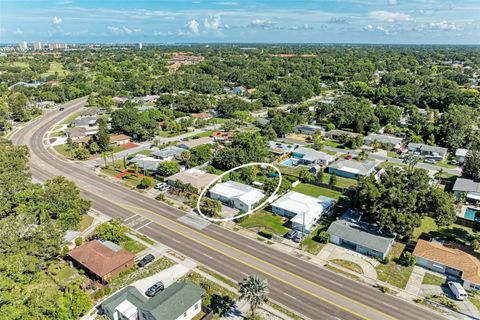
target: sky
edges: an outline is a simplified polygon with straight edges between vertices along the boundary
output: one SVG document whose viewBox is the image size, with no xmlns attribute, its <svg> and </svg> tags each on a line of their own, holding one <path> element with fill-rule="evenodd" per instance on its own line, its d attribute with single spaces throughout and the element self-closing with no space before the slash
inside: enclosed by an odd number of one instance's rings
<svg viewBox="0 0 480 320">
<path fill-rule="evenodd" d="M 0 43 L 11 43 L 40 41 L 46 42 L 89 43 L 130 43 L 134 42 L 155 43 L 193 43 L 197 42 L 244 43 L 355 43 L 406 44 L 480 44 L 480 0 L 302 0 L 224 0 L 189 0 L 29 0 L 0 0 Z"/>
</svg>

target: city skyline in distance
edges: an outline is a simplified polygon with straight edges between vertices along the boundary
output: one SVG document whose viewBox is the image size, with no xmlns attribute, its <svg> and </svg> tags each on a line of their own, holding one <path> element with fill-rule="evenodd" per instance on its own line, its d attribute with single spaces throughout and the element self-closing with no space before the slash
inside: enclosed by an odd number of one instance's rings
<svg viewBox="0 0 480 320">
<path fill-rule="evenodd" d="M 24 41 L 50 43 L 258 43 L 354 43 L 377 44 L 480 44 L 480 2 L 468 0 L 461 3 L 441 0 L 414 0 L 410 1 L 392 0 L 361 1 L 357 0 L 280 1 L 260 1 L 248 0 L 240 2 L 228 1 L 141 1 L 129 2 L 122 0 L 113 2 L 107 1 L 57 1 L 46 3 L 30 0 L 10 1 L 2 1 L 0 25 L 0 43 L 17 43 Z"/>
</svg>

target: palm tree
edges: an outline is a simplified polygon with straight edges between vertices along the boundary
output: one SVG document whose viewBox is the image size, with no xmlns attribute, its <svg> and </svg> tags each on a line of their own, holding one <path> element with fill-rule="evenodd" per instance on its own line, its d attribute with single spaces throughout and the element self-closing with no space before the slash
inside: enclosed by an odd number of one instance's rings
<svg viewBox="0 0 480 320">
<path fill-rule="evenodd" d="M 101 156 L 103 159 L 105 164 L 105 168 L 107 168 L 108 164 L 107 165 L 107 160 L 108 154 L 106 152 L 102 152 Z"/>
<path fill-rule="evenodd" d="M 47 208 L 46 204 L 44 202 L 41 202 L 37 203 L 35 208 L 34 210 L 36 219 L 38 224 L 40 224 L 46 221 L 50 218 Z"/>
<path fill-rule="evenodd" d="M 246 300 L 250 305 L 251 312 L 252 314 L 252 318 L 254 318 L 256 309 L 263 303 L 268 302 L 268 283 L 266 279 L 261 278 L 256 275 L 250 275 L 239 283 L 240 300 Z"/>
</svg>

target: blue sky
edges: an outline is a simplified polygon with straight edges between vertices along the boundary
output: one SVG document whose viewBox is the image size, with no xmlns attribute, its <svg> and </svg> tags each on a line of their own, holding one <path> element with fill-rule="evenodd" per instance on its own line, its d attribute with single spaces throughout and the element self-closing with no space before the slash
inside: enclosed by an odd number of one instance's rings
<svg viewBox="0 0 480 320">
<path fill-rule="evenodd" d="M 249 42 L 381 43 L 446 44 L 480 44 L 480 0 L 451 1 L 447 0 L 312 0 L 308 1 L 276 0 L 255 1 L 251 0 L 189 0 L 110 0 L 0 0 L 0 42 L 38 41 L 49 42 Z"/>
</svg>

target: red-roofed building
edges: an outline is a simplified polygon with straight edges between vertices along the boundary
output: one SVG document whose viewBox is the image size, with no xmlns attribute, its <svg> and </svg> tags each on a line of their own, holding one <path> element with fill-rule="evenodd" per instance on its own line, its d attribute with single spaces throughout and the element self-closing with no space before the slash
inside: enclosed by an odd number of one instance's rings
<svg viewBox="0 0 480 320">
<path fill-rule="evenodd" d="M 127 135 L 122 134 L 119 134 L 115 135 L 110 135 L 110 144 L 116 146 L 118 146 L 132 142 L 131 141 L 131 137 Z"/>
<path fill-rule="evenodd" d="M 107 241 L 103 241 L 93 240 L 71 250 L 68 254 L 70 258 L 82 268 L 87 270 L 93 276 L 103 282 L 105 282 L 116 276 L 120 273 L 132 267 L 133 268 L 135 255 L 131 253 L 111 242 Z"/>
<path fill-rule="evenodd" d="M 213 132 L 212 133 L 212 137 L 214 140 L 215 141 L 223 142 L 232 140 L 233 136 L 233 133 L 231 132 L 219 131 L 215 131 Z"/>
<path fill-rule="evenodd" d="M 208 120 L 213 118 L 213 116 L 211 114 L 207 113 L 197 113 L 190 115 L 195 119 L 199 119 Z"/>
</svg>

